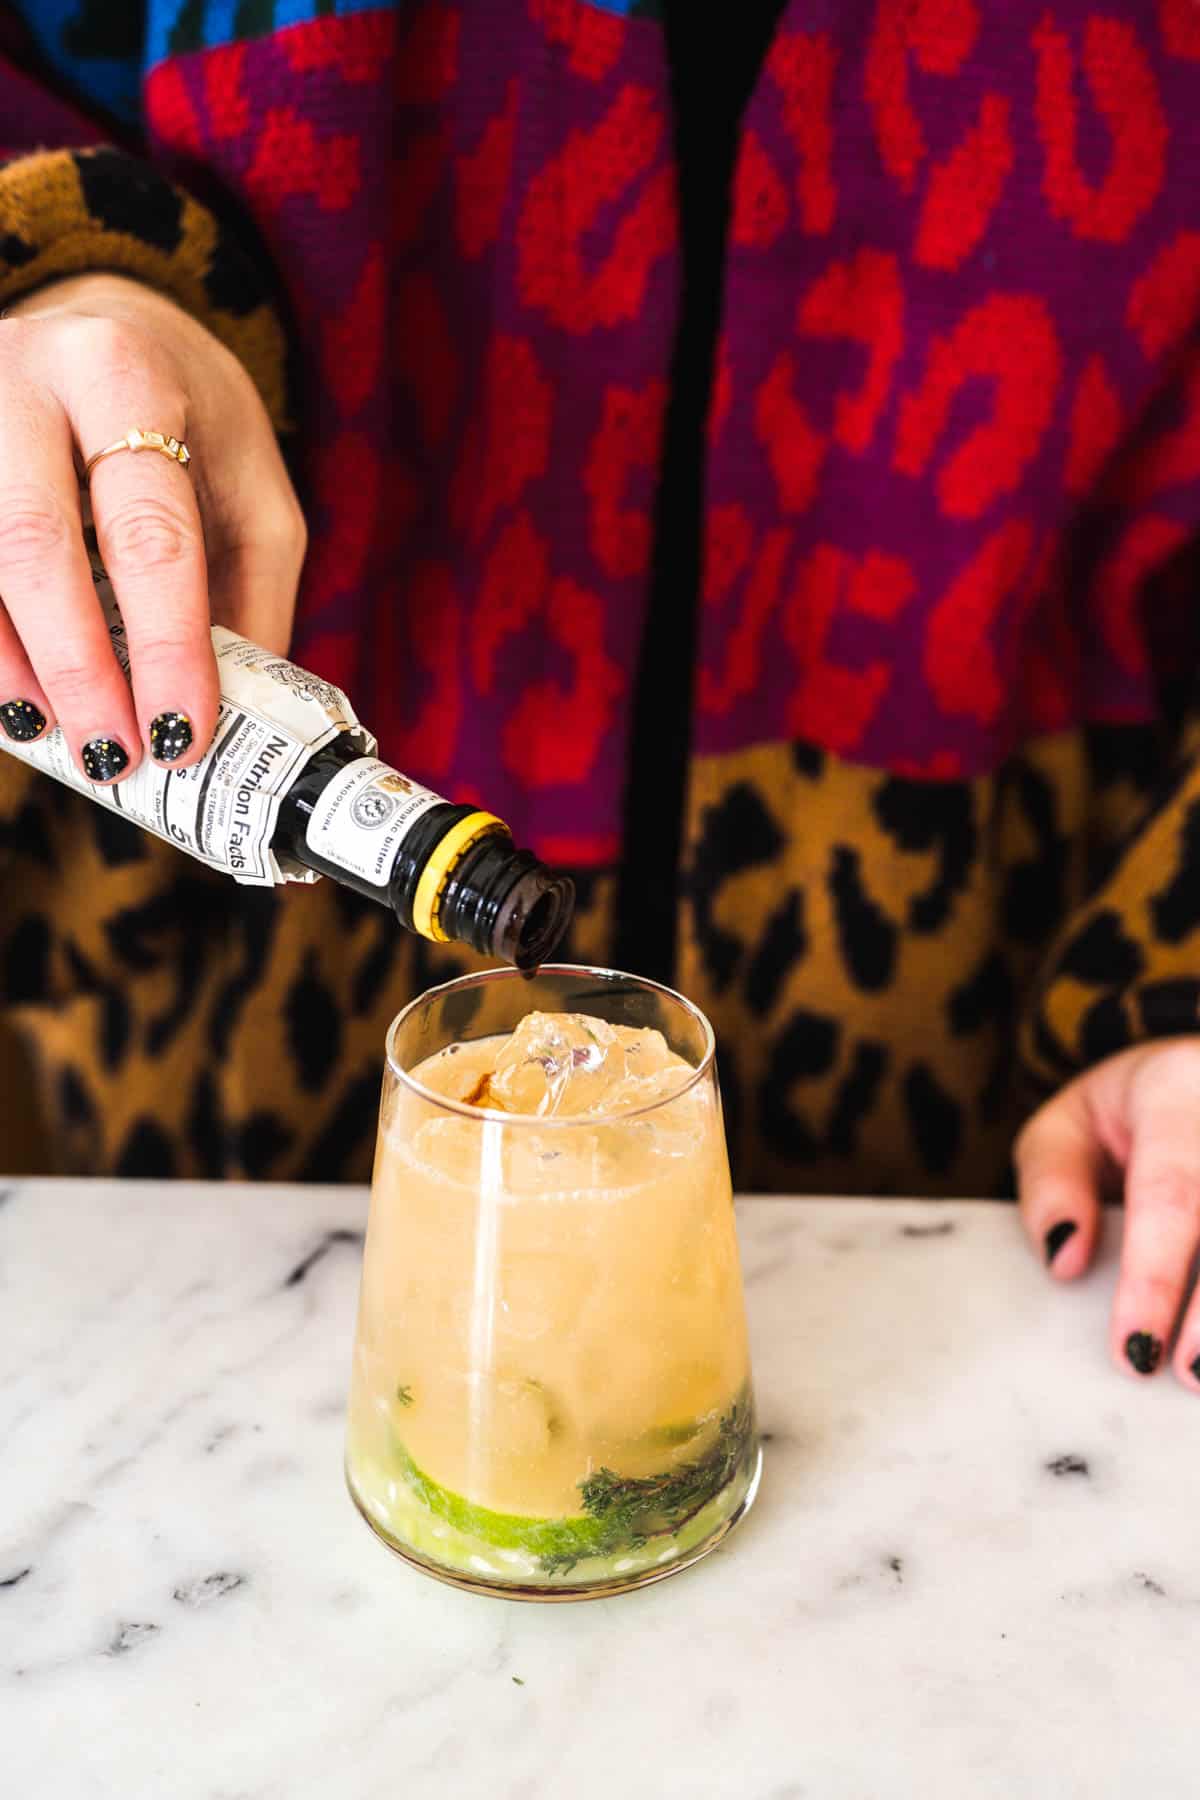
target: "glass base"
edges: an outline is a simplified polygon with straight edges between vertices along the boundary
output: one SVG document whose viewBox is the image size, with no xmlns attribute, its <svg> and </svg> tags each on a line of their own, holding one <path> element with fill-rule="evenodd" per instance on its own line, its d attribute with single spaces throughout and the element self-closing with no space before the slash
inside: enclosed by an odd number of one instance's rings
<svg viewBox="0 0 1200 1800">
<path fill-rule="evenodd" d="M 347 1472 L 347 1488 L 357 1511 L 375 1536 L 392 1553 L 421 1573 L 464 1591 L 495 1598 L 538 1603 L 557 1603 L 605 1598 L 648 1586 L 690 1568 L 713 1551 L 748 1512 L 756 1497 L 762 1474 L 762 1448 L 758 1443 L 745 1490 L 734 1508 L 702 1539 L 668 1562 L 648 1565 L 628 1574 L 586 1582 L 526 1583 L 467 1573 L 430 1560 L 389 1533 L 363 1501 Z"/>
</svg>

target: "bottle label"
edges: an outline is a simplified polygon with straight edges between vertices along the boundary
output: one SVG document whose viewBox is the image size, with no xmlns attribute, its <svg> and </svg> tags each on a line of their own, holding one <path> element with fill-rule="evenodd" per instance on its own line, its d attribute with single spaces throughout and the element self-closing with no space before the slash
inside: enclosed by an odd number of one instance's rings
<svg viewBox="0 0 1200 1800">
<path fill-rule="evenodd" d="M 276 855 L 271 846 L 281 803 L 300 769 L 315 752 L 344 732 L 367 754 L 376 747 L 341 691 L 223 627 L 212 628 L 221 689 L 220 710 L 211 748 L 199 762 L 185 770 L 166 769 L 145 758 L 132 775 L 113 787 L 94 787 L 77 767 L 59 727 L 32 744 L 3 743 L 4 748 L 209 865 L 248 885 L 271 886 L 283 881 L 315 882 L 317 874 Z M 128 674 L 129 660 L 124 627 L 103 569 L 93 560 L 97 592 L 107 614 L 114 652 Z"/>
<path fill-rule="evenodd" d="M 443 797 L 420 786 L 376 758 L 365 757 L 350 764 L 324 788 L 316 802 L 306 829 L 306 843 L 316 855 L 381 888 L 386 888 L 402 842 L 419 819 L 435 806 L 445 804 Z"/>
</svg>

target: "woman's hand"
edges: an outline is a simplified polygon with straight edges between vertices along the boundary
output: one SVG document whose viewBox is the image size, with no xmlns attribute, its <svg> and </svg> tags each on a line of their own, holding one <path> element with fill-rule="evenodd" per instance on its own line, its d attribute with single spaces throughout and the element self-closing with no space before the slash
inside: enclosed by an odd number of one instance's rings
<svg viewBox="0 0 1200 1800">
<path fill-rule="evenodd" d="M 0 333 L 0 725 L 19 740 L 40 735 L 39 718 L 61 725 L 80 767 L 93 780 L 119 780 L 136 766 L 145 750 L 180 769 L 196 761 L 210 743 L 218 708 L 218 680 L 208 627 L 217 621 L 282 654 L 288 645 L 305 539 L 303 519 L 264 407 L 243 366 L 205 328 L 164 296 L 121 275 L 93 274 L 63 280 L 8 307 Z M 83 462 L 136 426 L 186 440 L 193 460 L 186 470 L 155 451 L 122 452 L 102 460 L 91 474 L 90 491 L 100 550 L 121 607 L 130 652 L 132 693 L 114 655 L 93 585 L 82 535 L 78 482 Z"/>
<path fill-rule="evenodd" d="M 1124 1172 L 1125 1215 L 1121 1266 L 1110 1331 L 1112 1357 L 1128 1374 L 1153 1375 L 1179 1326 L 1173 1360 L 1174 1371 L 1186 1385 L 1200 1390 L 1200 1287 L 1192 1296 L 1180 1322 L 1200 1235 L 1200 1038 L 1178 1038 L 1150 1043 L 1107 1059 L 1045 1104 L 1023 1130 L 1016 1147 L 1020 1208 L 1027 1230 L 1057 1280 L 1080 1276 L 1090 1262 L 1097 1239 L 1102 1196 Z"/>
</svg>

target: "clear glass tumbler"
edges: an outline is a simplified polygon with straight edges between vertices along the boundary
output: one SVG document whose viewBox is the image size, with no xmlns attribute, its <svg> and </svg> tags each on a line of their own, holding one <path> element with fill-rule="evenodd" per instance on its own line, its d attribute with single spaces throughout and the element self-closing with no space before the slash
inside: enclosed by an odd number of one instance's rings
<svg viewBox="0 0 1200 1800">
<path fill-rule="evenodd" d="M 709 1021 L 682 997 L 646 981 L 603 970 L 549 966 L 529 980 L 508 969 L 466 977 L 429 992 L 398 1015 L 390 1031 L 350 1399 L 346 1476 L 365 1520 L 392 1549 L 427 1572 L 474 1591 L 535 1600 L 583 1598 L 634 1588 L 692 1564 L 714 1547 L 751 1504 L 761 1470 L 731 1188 Z M 486 1088 L 499 1051 L 525 1021 L 505 1095 L 507 1106 L 534 1105 L 556 1081 L 589 1081 L 583 1113 L 501 1110 Z"/>
</svg>

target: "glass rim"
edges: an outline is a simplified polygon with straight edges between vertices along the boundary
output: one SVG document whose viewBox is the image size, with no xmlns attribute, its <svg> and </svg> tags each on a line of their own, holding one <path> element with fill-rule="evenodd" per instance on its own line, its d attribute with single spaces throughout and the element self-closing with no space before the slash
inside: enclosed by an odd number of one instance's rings
<svg viewBox="0 0 1200 1800">
<path fill-rule="evenodd" d="M 470 972 L 432 987 L 408 1002 L 393 1018 L 385 1038 L 386 1064 L 397 1081 L 417 1097 L 437 1107 L 481 1123 L 497 1123 L 513 1128 L 556 1129 L 611 1126 L 648 1115 L 681 1098 L 710 1073 L 715 1062 L 715 1032 L 703 1009 L 675 990 L 651 979 L 593 965 L 549 963 L 541 965 L 531 979 L 512 967 Z M 430 1000 L 472 987 L 513 980 L 530 986 L 542 975 L 588 977 L 604 981 L 627 983 L 671 1001 L 700 1025 L 705 1045 L 700 1060 L 682 1086 L 646 1105 L 606 1114 L 581 1114 L 562 1116 L 513 1113 L 475 1106 L 438 1093 L 427 1087 L 401 1066 L 393 1048 L 397 1033 L 415 1009 Z"/>
</svg>

